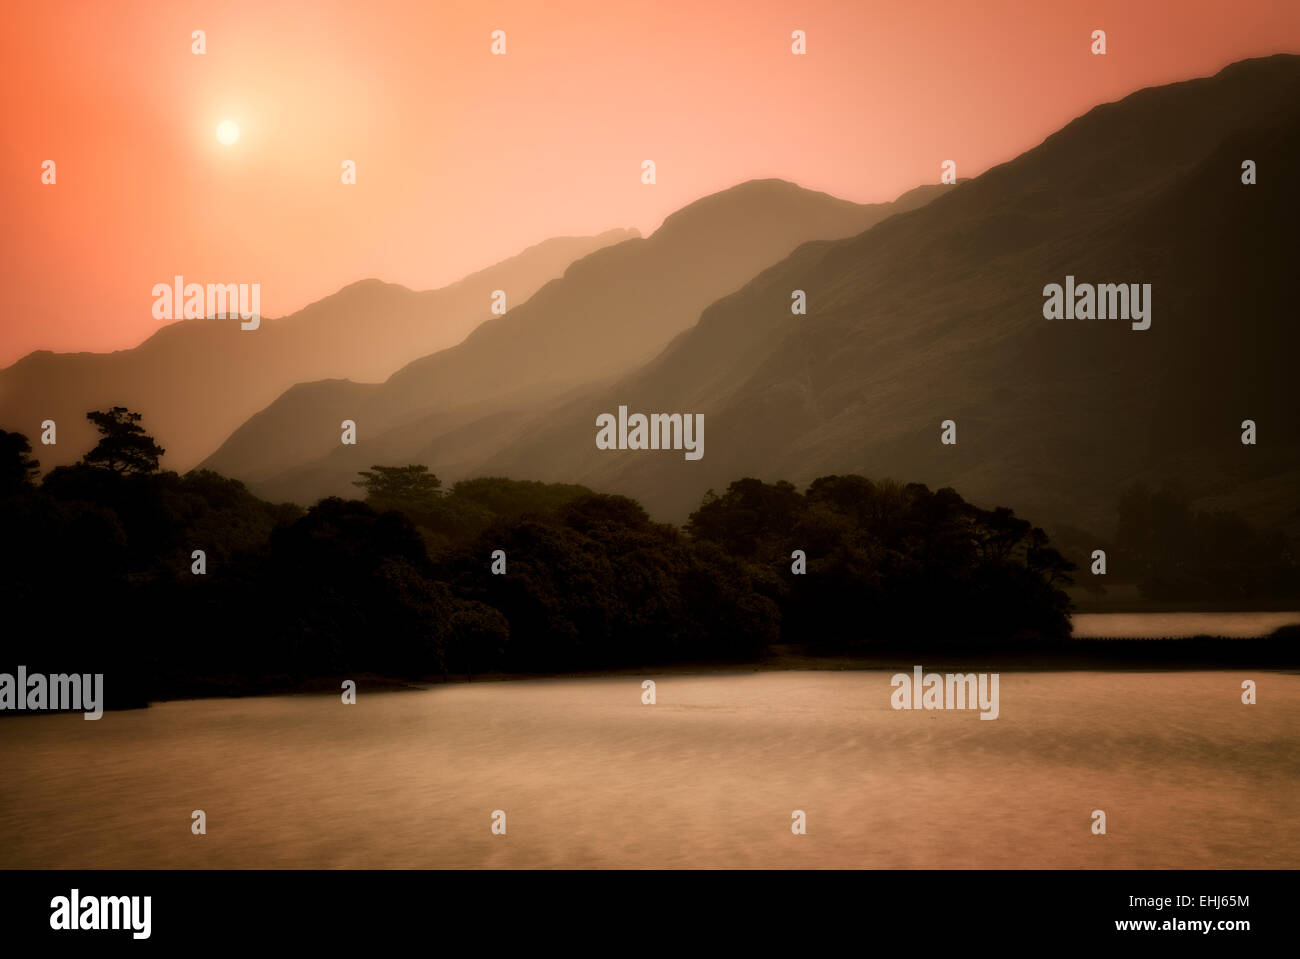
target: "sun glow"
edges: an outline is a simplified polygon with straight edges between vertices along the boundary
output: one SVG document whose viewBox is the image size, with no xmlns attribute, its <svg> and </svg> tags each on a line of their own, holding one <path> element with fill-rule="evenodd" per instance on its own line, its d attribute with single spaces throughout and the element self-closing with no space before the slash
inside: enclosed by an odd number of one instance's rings
<svg viewBox="0 0 1300 959">
<path fill-rule="evenodd" d="M 217 125 L 216 134 L 218 141 L 224 145 L 232 145 L 238 141 L 240 136 L 240 131 L 238 126 L 233 120 L 226 120 Z"/>
</svg>

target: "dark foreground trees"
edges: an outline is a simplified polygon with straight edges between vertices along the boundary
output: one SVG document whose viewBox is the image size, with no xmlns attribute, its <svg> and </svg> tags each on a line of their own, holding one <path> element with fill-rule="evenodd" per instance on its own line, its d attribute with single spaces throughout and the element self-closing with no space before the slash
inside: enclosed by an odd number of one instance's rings
<svg viewBox="0 0 1300 959">
<path fill-rule="evenodd" d="M 139 679 L 154 696 L 295 687 L 311 679 L 372 673 L 413 678 L 494 670 L 543 672 L 647 666 L 666 663 L 750 661 L 781 641 L 827 650 L 876 643 L 997 640 L 1068 635 L 1065 595 L 1069 566 L 1035 527 L 1005 509 L 982 510 L 951 491 L 842 476 L 822 477 L 802 492 L 789 484 L 741 480 L 706 500 L 685 529 L 652 521 L 636 501 L 572 486 L 484 478 L 460 482 L 446 492 L 424 466 L 376 467 L 362 475 L 368 502 L 329 498 L 308 509 L 262 502 L 240 483 L 203 470 L 180 475 L 157 471 L 154 444 L 134 414 L 119 408 L 104 414 L 105 438 L 81 464 L 52 470 L 37 484 L 29 443 L 17 434 L 0 434 L 0 569 L 8 598 L 0 664 L 116 674 L 111 691 Z"/>
<path fill-rule="evenodd" d="M 754 569 L 709 544 L 694 543 L 671 526 L 652 522 L 638 503 L 625 497 L 590 494 L 570 501 L 551 514 L 538 514 L 501 521 L 444 560 L 440 570 L 456 592 L 500 611 L 509 624 L 509 639 L 501 661 L 508 669 L 541 671 L 600 668 L 683 661 L 731 661 L 752 659 L 779 635 L 779 613 L 774 603 L 757 590 Z M 499 549 L 506 572 L 492 574 L 488 560 Z"/>
<path fill-rule="evenodd" d="M 696 539 L 715 543 L 730 555 L 766 568 L 778 581 L 783 641 L 828 649 L 848 649 L 868 643 L 970 643 L 974 641 L 1057 638 L 1069 635 L 1067 584 L 1073 566 L 1048 544 L 1046 534 L 1008 509 L 984 510 L 966 502 L 952 489 L 931 490 L 920 484 L 875 483 L 859 475 L 819 477 L 802 494 L 789 483 L 766 484 L 754 479 L 737 480 L 722 496 L 710 495 L 690 519 L 686 530 Z"/>
</svg>

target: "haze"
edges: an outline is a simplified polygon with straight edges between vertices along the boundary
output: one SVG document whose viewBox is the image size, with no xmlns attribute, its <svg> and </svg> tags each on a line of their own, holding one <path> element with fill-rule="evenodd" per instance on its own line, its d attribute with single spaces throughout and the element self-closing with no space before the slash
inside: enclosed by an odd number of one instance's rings
<svg viewBox="0 0 1300 959">
<path fill-rule="evenodd" d="M 12 8 L 0 45 L 6 76 L 0 96 L 6 127 L 0 154 L 0 200 L 7 218 L 2 261 L 7 319 L 0 331 L 0 366 L 34 349 L 103 351 L 133 346 L 154 331 L 150 288 L 178 274 L 204 282 L 260 282 L 266 316 L 283 315 L 370 275 L 419 289 L 441 286 L 548 237 L 635 226 L 648 235 L 675 208 L 746 179 L 775 176 L 858 202 L 886 201 L 919 184 L 937 182 L 941 160 L 954 159 L 963 178 L 1017 155 L 1088 108 L 1142 87 L 1212 73 L 1231 61 L 1300 47 L 1300 6 L 1284 3 L 1090 2 L 949 4 L 883 3 L 621 5 L 599 3 L 312 3 L 46 3 Z M 225 119 L 239 124 L 239 143 L 220 145 L 213 131 Z M 638 170 L 644 158 L 657 161 L 658 184 L 642 186 Z M 1089 54 L 1089 33 L 1107 30 L 1108 55 Z M 790 33 L 807 31 L 808 56 L 791 56 Z M 507 56 L 489 54 L 493 29 L 507 31 Z M 357 162 L 357 185 L 340 185 L 340 163 Z M 57 185 L 40 184 L 41 163 L 57 162 Z M 207 54 L 190 52 L 194 29 L 206 30 Z"/>
</svg>

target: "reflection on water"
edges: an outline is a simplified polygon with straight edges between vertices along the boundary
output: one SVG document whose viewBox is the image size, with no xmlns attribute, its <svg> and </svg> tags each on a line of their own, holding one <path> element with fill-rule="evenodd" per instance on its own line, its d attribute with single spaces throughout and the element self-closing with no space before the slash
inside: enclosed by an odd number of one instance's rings
<svg viewBox="0 0 1300 959">
<path fill-rule="evenodd" d="M 1202 635 L 1242 638 L 1264 636 L 1283 626 L 1300 624 L 1300 612 L 1190 612 L 1146 613 L 1129 613 L 1076 614 L 1072 617 L 1073 635 L 1079 638 L 1172 638 Z"/>
<path fill-rule="evenodd" d="M 641 677 L 478 683 L 411 692 L 365 693 L 351 707 L 328 695 L 169 703 L 88 722 L 75 715 L 28 717 L 0 722 L 0 867 L 1137 867 L 1300 867 L 1300 825 L 1295 799 L 1300 781 L 1300 676 L 1275 673 L 1002 673 L 1000 719 L 980 722 L 977 712 L 893 711 L 888 672 L 796 672 L 658 677 L 658 704 L 641 705 Z M 1095 838 L 1089 831 L 1092 809 L 1107 811 L 1109 835 Z M 1259 682 L 1259 705 L 1240 704 L 1243 677 Z M 190 835 L 193 809 L 207 811 L 208 835 Z M 490 835 L 491 813 L 506 810 L 508 835 Z M 808 835 L 791 835 L 791 811 L 807 812 Z"/>
</svg>

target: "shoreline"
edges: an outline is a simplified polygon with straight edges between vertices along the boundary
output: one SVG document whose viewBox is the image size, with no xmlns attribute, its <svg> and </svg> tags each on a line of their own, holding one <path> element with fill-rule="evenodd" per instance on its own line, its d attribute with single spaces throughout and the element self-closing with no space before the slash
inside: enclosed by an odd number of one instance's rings
<svg viewBox="0 0 1300 959">
<path fill-rule="evenodd" d="M 1032 642 L 1009 642 L 966 648 L 954 643 L 878 646 L 871 650 L 817 651 L 794 645 L 774 645 L 753 661 L 694 661 L 655 663 L 630 666 L 533 672 L 440 673 L 409 677 L 363 672 L 324 676 L 259 675 L 160 676 L 130 684 L 125 705 L 104 704 L 104 712 L 116 712 L 181 701 L 300 695 L 306 696 L 341 695 L 343 681 L 354 680 L 358 692 L 399 692 L 462 684 L 634 677 L 733 675 L 788 671 L 910 671 L 916 664 L 937 672 L 1051 672 L 1300 671 L 1300 625 L 1291 625 L 1261 637 L 1202 636 L 1171 638 L 1145 637 L 1095 637 Z M 0 718 L 28 715 L 59 715 L 77 710 L 0 710 Z"/>
<path fill-rule="evenodd" d="M 681 662 L 610 668 L 540 672 L 491 672 L 471 675 L 455 674 L 408 678 L 363 673 L 306 679 L 290 685 L 274 683 L 244 690 L 194 692 L 150 698 L 150 704 L 201 699 L 296 695 L 340 695 L 343 680 L 355 680 L 358 692 L 393 692 L 434 689 L 441 686 L 486 683 L 632 677 L 746 674 L 787 671 L 906 671 L 919 664 L 936 671 L 1077 672 L 1146 672 L 1263 670 L 1273 672 L 1300 671 L 1300 626 L 1282 628 L 1267 636 L 1247 638 L 1204 636 L 1180 638 L 1102 638 L 1072 639 L 1034 646 L 1017 645 L 966 651 L 950 645 L 921 648 L 818 654 L 793 646 L 775 646 L 758 660 L 747 662 Z"/>
</svg>

